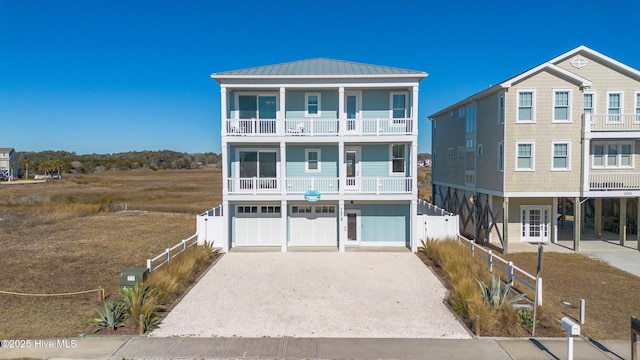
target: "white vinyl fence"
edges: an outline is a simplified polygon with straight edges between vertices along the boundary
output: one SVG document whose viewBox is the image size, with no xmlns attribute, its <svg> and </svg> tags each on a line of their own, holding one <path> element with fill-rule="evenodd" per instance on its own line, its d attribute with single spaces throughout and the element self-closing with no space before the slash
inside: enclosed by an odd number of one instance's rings
<svg viewBox="0 0 640 360">
<path fill-rule="evenodd" d="M 221 205 L 197 216 L 197 243 L 201 245 L 206 243 L 211 245 L 212 247 L 225 249 L 223 239 L 224 236 L 223 231 L 225 218 L 222 205 Z"/>
<path fill-rule="evenodd" d="M 459 222 L 458 215 L 455 215 L 432 204 L 423 200 L 418 200 L 418 213 L 417 218 L 416 231 L 419 240 L 427 241 L 429 239 L 442 240 L 449 238 L 456 238 L 459 233 Z"/>
<path fill-rule="evenodd" d="M 182 241 L 170 248 L 168 248 L 162 253 L 151 259 L 147 259 L 146 264 L 146 268 L 151 272 L 158 268 L 167 263 L 172 259 L 179 254 L 183 252 L 188 248 L 196 244 L 197 233 Z"/>
</svg>

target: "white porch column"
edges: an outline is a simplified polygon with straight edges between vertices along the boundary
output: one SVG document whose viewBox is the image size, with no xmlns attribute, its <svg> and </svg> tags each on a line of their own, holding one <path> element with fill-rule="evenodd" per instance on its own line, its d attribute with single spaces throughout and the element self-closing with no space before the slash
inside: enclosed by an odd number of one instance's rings
<svg viewBox="0 0 640 360">
<path fill-rule="evenodd" d="M 233 220 L 229 214 L 229 205 L 227 200 L 223 200 L 222 207 L 223 214 L 222 242 L 222 246 L 223 244 L 222 251 L 227 254 L 229 251 L 231 240 L 230 223 Z"/>
<path fill-rule="evenodd" d="M 221 133 L 223 136 L 227 134 L 227 128 L 228 124 L 227 119 L 228 118 L 227 111 L 227 89 L 225 86 L 221 86 L 221 101 L 220 105 L 221 109 Z"/>
<path fill-rule="evenodd" d="M 338 90 L 339 94 L 339 104 L 338 113 L 338 133 L 342 135 L 345 130 L 345 124 L 343 123 L 346 123 L 344 113 L 345 115 L 345 107 L 344 102 L 345 94 L 345 90 L 343 86 L 340 86 Z"/>
<path fill-rule="evenodd" d="M 579 253 L 580 251 L 581 223 L 582 217 L 581 210 L 580 197 L 575 197 L 573 201 L 574 201 L 573 207 L 574 211 L 573 234 L 574 247 L 574 251 Z"/>
<path fill-rule="evenodd" d="M 509 230 L 509 198 L 504 196 L 503 201 L 503 250 L 504 254 L 508 254 Z"/>
<path fill-rule="evenodd" d="M 411 205 L 410 232 L 410 240 L 411 250 L 413 253 L 417 253 L 419 240 L 417 237 L 418 214 L 417 203 L 417 198 L 415 198 L 411 201 Z M 426 243 L 426 239 L 425 240 Z"/>
<path fill-rule="evenodd" d="M 222 176 L 222 194 L 225 198 L 228 194 L 229 171 L 228 156 L 228 147 L 225 140 L 223 139 L 221 150 L 221 154 L 222 160 L 221 158 Z"/>
<path fill-rule="evenodd" d="M 416 86 L 413 86 L 412 105 L 411 109 L 412 109 L 411 113 L 412 121 L 412 134 L 417 134 L 418 132 L 418 85 L 414 85 Z"/>
<path fill-rule="evenodd" d="M 417 142 L 413 141 L 411 145 L 411 169 L 412 189 L 412 193 L 417 200 L 418 192 L 418 188 L 417 184 L 418 180 L 417 171 L 418 151 L 418 147 Z"/>
<path fill-rule="evenodd" d="M 345 252 L 346 230 L 347 224 L 345 218 L 344 199 L 340 199 L 339 202 L 338 216 L 339 216 L 338 232 L 339 252 Z"/>
<path fill-rule="evenodd" d="M 276 128 L 277 134 L 284 135 L 285 133 L 286 108 L 286 88 L 284 87 L 280 87 L 279 91 L 280 95 L 279 104 L 280 109 Z"/>
<path fill-rule="evenodd" d="M 583 194 L 590 190 L 589 180 L 590 158 L 590 138 L 585 137 L 585 139 L 583 139 L 583 143 L 582 168 L 583 179 L 582 180 L 582 188 Z"/>
<path fill-rule="evenodd" d="M 557 243 L 558 239 L 558 219 L 557 215 L 558 203 L 558 198 L 554 196 L 552 203 L 552 209 L 551 213 L 552 217 L 552 221 L 551 242 L 553 243 Z"/>
<path fill-rule="evenodd" d="M 344 190 L 346 182 L 346 173 L 345 175 L 346 168 L 344 165 L 344 142 L 339 140 L 338 147 L 339 145 L 338 160 L 339 183 L 339 193 L 340 195 L 344 195 Z"/>
<path fill-rule="evenodd" d="M 281 225 L 280 223 L 281 229 L 281 235 L 282 241 L 281 248 L 281 252 L 287 252 L 288 242 L 287 220 L 288 216 L 287 205 L 287 201 L 285 200 L 281 200 Z"/>
<path fill-rule="evenodd" d="M 287 176 L 286 165 L 287 161 L 286 152 L 286 144 L 283 140 L 280 143 L 280 174 L 278 180 L 282 196 L 286 195 L 288 190 L 287 185 Z"/>
</svg>

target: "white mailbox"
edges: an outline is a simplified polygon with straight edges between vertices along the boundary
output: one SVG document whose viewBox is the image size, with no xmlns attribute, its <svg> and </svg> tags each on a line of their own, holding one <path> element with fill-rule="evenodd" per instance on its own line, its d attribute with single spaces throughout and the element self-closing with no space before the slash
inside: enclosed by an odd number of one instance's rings
<svg viewBox="0 0 640 360">
<path fill-rule="evenodd" d="M 567 332 L 568 336 L 575 336 L 580 335 L 580 326 L 572 321 L 568 318 L 564 316 L 561 320 L 561 325 L 566 332 Z"/>
</svg>

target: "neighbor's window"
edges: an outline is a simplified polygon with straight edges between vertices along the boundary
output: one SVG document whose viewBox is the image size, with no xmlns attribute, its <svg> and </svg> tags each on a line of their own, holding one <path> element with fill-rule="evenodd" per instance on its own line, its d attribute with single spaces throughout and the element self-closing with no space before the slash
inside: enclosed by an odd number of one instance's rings
<svg viewBox="0 0 640 360">
<path fill-rule="evenodd" d="M 497 156 L 497 170 L 499 171 L 503 171 L 504 169 L 504 143 L 505 142 L 501 141 L 498 143 Z"/>
<path fill-rule="evenodd" d="M 532 91 L 519 91 L 518 94 L 518 107 L 517 120 L 515 121 L 522 122 L 534 122 L 534 97 L 535 93 Z"/>
<path fill-rule="evenodd" d="M 560 90 L 554 92 L 554 110 L 553 121 L 560 121 L 564 122 L 566 121 L 570 121 L 570 91 L 566 90 Z"/>
<path fill-rule="evenodd" d="M 405 174 L 405 144 L 391 144 L 392 162 L 392 174 L 400 175 Z"/>
<path fill-rule="evenodd" d="M 583 96 L 583 112 L 586 114 L 593 114 L 594 112 L 594 108 L 593 93 L 585 93 Z"/>
<path fill-rule="evenodd" d="M 608 122 L 621 122 L 620 114 L 622 113 L 622 93 L 616 93 L 609 93 L 608 96 L 607 106 Z"/>
<path fill-rule="evenodd" d="M 594 143 L 592 146 L 592 166 L 595 168 L 628 168 L 633 167 L 633 160 L 634 148 L 632 143 Z"/>
<path fill-rule="evenodd" d="M 534 143 L 516 143 L 517 149 L 517 155 L 516 170 L 534 170 Z"/>
<path fill-rule="evenodd" d="M 499 106 L 498 123 L 500 124 L 504 124 L 504 120 L 505 102 L 505 95 L 503 94 L 501 94 L 499 100 Z"/>
<path fill-rule="evenodd" d="M 321 115 L 320 109 L 321 93 L 306 93 L 305 96 L 306 99 L 305 104 L 305 115 L 310 117 L 317 116 Z"/>
<path fill-rule="evenodd" d="M 553 144 L 553 153 L 552 170 L 569 170 L 569 156 L 570 144 L 567 142 L 558 142 Z"/>
</svg>

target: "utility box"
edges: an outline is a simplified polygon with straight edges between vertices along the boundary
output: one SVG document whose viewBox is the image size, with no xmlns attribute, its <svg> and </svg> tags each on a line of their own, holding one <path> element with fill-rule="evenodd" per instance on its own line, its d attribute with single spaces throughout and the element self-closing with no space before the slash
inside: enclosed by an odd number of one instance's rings
<svg viewBox="0 0 640 360">
<path fill-rule="evenodd" d="M 121 273 L 120 282 L 120 287 L 125 290 L 134 287 L 137 283 L 141 283 L 145 281 L 147 277 L 148 273 L 148 269 L 144 267 L 133 267 L 125 270 Z"/>
</svg>

